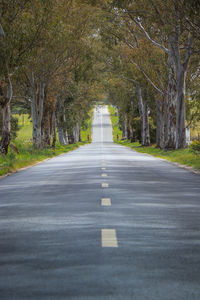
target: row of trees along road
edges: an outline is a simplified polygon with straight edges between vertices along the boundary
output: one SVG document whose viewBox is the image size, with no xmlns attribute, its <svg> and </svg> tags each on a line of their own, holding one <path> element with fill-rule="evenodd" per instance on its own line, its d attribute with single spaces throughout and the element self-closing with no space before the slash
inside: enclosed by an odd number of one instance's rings
<svg viewBox="0 0 200 300">
<path fill-rule="evenodd" d="M 23 109 L 31 114 L 33 127 L 33 144 L 35 148 L 47 147 L 51 144 L 55 146 L 57 129 L 60 143 L 65 144 L 76 141 L 80 139 L 80 127 L 93 103 L 93 99 L 106 96 L 119 110 L 120 121 L 123 131 L 123 137 L 130 138 L 133 142 L 139 134 L 142 145 L 147 146 L 155 139 L 152 135 L 156 131 L 156 141 L 158 148 L 177 149 L 184 148 L 186 144 L 186 138 L 185 129 L 195 120 L 199 120 L 199 99 L 200 91 L 199 87 L 200 21 L 199 17 L 200 7 L 199 0 L 164 0 L 104 0 L 100 1 L 92 0 L 7 0 L 0 3 L 0 101 L 3 131 L 0 146 L 0 153 L 7 154 L 10 138 L 11 108 Z"/>
<path fill-rule="evenodd" d="M 113 103 L 119 108 L 124 135 L 134 140 L 134 127 L 137 121 L 138 111 L 141 125 L 141 140 L 143 145 L 149 145 L 150 141 L 149 126 L 149 118 L 156 126 L 156 145 L 161 148 L 174 149 L 184 148 L 186 144 L 186 123 L 189 124 L 192 118 L 192 111 L 188 112 L 186 121 L 186 103 L 189 98 L 195 100 L 191 103 L 198 102 L 199 86 L 200 22 L 200 2 L 196 0 L 182 0 L 178 1 L 172 0 L 140 0 L 126 1 L 114 0 L 112 1 L 102 1 L 101 6 L 105 13 L 106 26 L 102 26 L 102 33 L 106 41 L 109 51 L 108 65 L 111 74 L 109 90 Z M 122 80 L 128 82 L 122 84 Z M 124 101 L 122 96 L 126 97 Z"/>
<path fill-rule="evenodd" d="M 57 128 L 61 145 L 80 141 L 80 128 L 90 109 L 98 88 L 96 83 L 99 66 L 94 61 L 97 40 L 94 34 L 96 30 L 94 25 L 98 9 L 80 1 L 64 0 L 7 0 L 0 2 L 0 98 L 2 125 L 2 136 L 0 144 L 0 153 L 7 154 L 10 141 L 11 119 L 11 108 L 28 112 L 32 116 L 33 134 L 33 144 L 35 148 L 49 147 L 50 143 L 55 146 Z"/>
</svg>

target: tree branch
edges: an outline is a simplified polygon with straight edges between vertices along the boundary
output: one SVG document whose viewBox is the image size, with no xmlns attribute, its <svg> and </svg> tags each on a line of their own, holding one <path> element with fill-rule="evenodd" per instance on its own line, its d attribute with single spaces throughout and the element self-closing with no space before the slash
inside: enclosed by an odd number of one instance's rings
<svg viewBox="0 0 200 300">
<path fill-rule="evenodd" d="M 185 59 L 183 65 L 185 71 L 187 67 L 189 62 L 190 57 L 192 53 L 192 47 L 194 39 L 192 35 L 191 37 L 191 34 L 189 34 L 188 41 L 186 49 Z"/>
<path fill-rule="evenodd" d="M 163 50 L 167 53 L 169 53 L 169 50 L 165 47 L 161 45 L 161 44 L 157 42 L 152 39 L 151 38 L 147 32 L 142 25 L 141 22 L 139 22 L 137 18 L 133 18 L 133 20 L 137 25 L 143 32 L 145 36 L 153 45 L 158 47 L 162 50 Z"/>
<path fill-rule="evenodd" d="M 133 79 L 128 78 L 124 76 L 120 75 L 121 78 L 127 80 L 137 86 L 140 86 L 140 83 L 137 81 Z"/>
<path fill-rule="evenodd" d="M 132 61 L 132 62 L 137 68 L 138 69 L 139 69 L 148 81 L 149 81 L 156 91 L 163 95 L 164 95 L 164 92 L 156 86 L 153 82 L 145 72 L 142 67 L 138 66 L 136 63 Z"/>
</svg>

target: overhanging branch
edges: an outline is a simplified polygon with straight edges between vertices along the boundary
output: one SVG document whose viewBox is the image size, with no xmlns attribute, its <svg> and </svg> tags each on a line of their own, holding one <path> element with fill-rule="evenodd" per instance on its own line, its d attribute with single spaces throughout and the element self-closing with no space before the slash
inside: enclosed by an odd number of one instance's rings
<svg viewBox="0 0 200 300">
<path fill-rule="evenodd" d="M 142 25 L 140 21 L 139 22 L 137 18 L 133 18 L 133 20 L 142 31 L 147 39 L 154 45 L 165 51 L 167 53 L 169 53 L 169 50 L 165 47 L 159 43 L 153 40 L 149 35 Z"/>
</svg>

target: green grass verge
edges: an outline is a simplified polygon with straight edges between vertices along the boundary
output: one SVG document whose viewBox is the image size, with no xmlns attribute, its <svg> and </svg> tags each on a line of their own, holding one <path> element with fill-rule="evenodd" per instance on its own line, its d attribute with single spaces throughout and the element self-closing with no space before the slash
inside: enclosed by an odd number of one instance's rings
<svg viewBox="0 0 200 300">
<path fill-rule="evenodd" d="M 79 142 L 81 143 L 71 144 L 66 146 L 56 145 L 55 149 L 48 149 L 38 150 L 33 148 L 31 144 L 25 146 L 21 144 L 17 143 L 15 143 L 18 148 L 19 152 L 19 154 L 18 154 L 12 151 L 14 150 L 9 150 L 8 154 L 6 156 L 1 154 L 0 159 L 0 175 L 4 175 L 15 171 L 18 169 L 31 165 L 32 165 L 45 159 L 65 153 L 75 149 L 79 147 L 80 146 L 85 144 L 85 142 Z"/>
<path fill-rule="evenodd" d="M 85 121 L 85 125 L 81 130 L 81 140 L 84 142 L 88 142 L 88 135 L 90 139 L 89 143 L 90 141 L 91 143 L 92 133 L 92 126 L 93 112 L 93 108 L 89 113 L 89 118 Z"/>
<path fill-rule="evenodd" d="M 152 145 L 148 147 L 142 147 L 138 142 L 134 143 L 132 143 L 128 140 L 121 140 L 122 133 L 118 125 L 118 116 L 115 116 L 115 110 L 113 107 L 109 106 L 109 111 L 111 115 L 111 119 L 113 128 L 113 132 L 114 142 L 130 148 L 137 151 L 138 152 L 152 155 L 153 156 L 165 159 L 169 161 L 192 167 L 197 170 L 199 170 L 200 168 L 200 154 L 199 154 L 188 147 L 187 149 L 175 150 L 167 150 L 169 151 L 159 149 L 154 146 L 156 145 Z M 116 138 L 117 134 L 120 136 L 119 140 L 118 142 Z"/>
<path fill-rule="evenodd" d="M 10 148 L 7 155 L 0 155 L 0 176 L 4 175 L 8 173 L 11 173 L 21 168 L 29 166 L 44 160 L 73 150 L 89 142 L 87 138 L 89 134 L 91 138 L 92 120 L 92 111 L 90 117 L 86 122 L 86 126 L 81 131 L 81 135 L 82 141 L 78 143 L 65 146 L 61 145 L 57 142 L 55 149 L 48 148 L 40 150 L 33 148 L 31 139 L 32 137 L 32 126 L 31 121 L 27 119 L 21 127 L 18 133 L 16 140 L 12 143 L 16 146 L 19 151 L 19 155 Z"/>
<path fill-rule="evenodd" d="M 109 105 L 109 107 L 108 107 L 111 118 L 112 126 L 113 139 L 116 144 L 118 142 L 117 139 L 117 134 L 119 138 L 119 142 L 120 141 L 122 137 L 122 132 L 119 128 L 119 122 L 118 124 L 119 120 L 118 115 L 116 115 L 115 110 L 115 108 Z"/>
</svg>

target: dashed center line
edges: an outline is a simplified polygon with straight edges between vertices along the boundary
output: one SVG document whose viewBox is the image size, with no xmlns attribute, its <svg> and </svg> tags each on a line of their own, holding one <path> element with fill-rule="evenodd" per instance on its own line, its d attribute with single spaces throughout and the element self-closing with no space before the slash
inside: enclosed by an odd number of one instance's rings
<svg viewBox="0 0 200 300">
<path fill-rule="evenodd" d="M 101 201 L 101 205 L 104 206 L 111 206 L 111 199 L 109 198 L 102 198 Z"/>
<path fill-rule="evenodd" d="M 101 174 L 102 177 L 106 177 L 109 176 L 105 173 Z"/>
<path fill-rule="evenodd" d="M 107 183 L 102 183 L 102 188 L 108 188 L 109 186 L 109 184 Z"/>
<path fill-rule="evenodd" d="M 106 170 L 106 168 L 104 167 L 102 167 L 101 170 Z"/>
<path fill-rule="evenodd" d="M 116 230 L 114 229 L 102 229 L 101 231 L 102 243 L 102 247 L 118 247 L 118 243 L 116 234 Z"/>
</svg>

